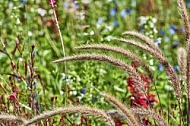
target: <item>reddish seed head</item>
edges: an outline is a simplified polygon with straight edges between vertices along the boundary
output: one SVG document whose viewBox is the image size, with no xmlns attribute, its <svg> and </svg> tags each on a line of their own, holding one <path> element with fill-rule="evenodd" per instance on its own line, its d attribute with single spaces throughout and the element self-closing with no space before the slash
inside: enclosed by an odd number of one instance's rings
<svg viewBox="0 0 190 126">
<path fill-rule="evenodd" d="M 132 61 L 131 66 L 135 68 L 136 70 L 138 67 L 138 63 L 136 61 Z"/>
<path fill-rule="evenodd" d="M 17 93 L 16 95 L 16 93 L 12 93 L 8 98 L 10 101 L 15 102 L 16 100 Z"/>
<path fill-rule="evenodd" d="M 156 96 L 153 94 L 148 94 L 147 98 L 150 103 L 148 104 L 157 103 L 157 104 L 160 103 L 156 100 Z"/>
<path fill-rule="evenodd" d="M 143 117 L 143 121 L 142 119 L 144 125 L 149 126 L 151 125 L 151 123 L 148 119 L 144 118 Z"/>
<path fill-rule="evenodd" d="M 114 119 L 115 125 L 116 126 L 122 126 L 124 123 L 121 121 L 116 119 L 115 121 Z"/>
</svg>

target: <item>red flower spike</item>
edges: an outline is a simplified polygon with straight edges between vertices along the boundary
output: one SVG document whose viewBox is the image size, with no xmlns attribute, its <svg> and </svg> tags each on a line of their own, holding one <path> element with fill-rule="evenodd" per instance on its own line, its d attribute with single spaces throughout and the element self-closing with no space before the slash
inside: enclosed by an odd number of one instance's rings
<svg viewBox="0 0 190 126">
<path fill-rule="evenodd" d="M 57 6 L 55 3 L 56 3 L 56 0 L 49 0 L 50 5 L 54 8 L 58 7 Z"/>
<path fill-rule="evenodd" d="M 126 79 L 128 84 L 127 86 L 129 87 L 127 87 L 130 92 L 133 93 L 137 92 L 137 90 L 134 85 L 132 78 L 130 78 L 130 77 Z"/>
<path fill-rule="evenodd" d="M 142 94 L 138 92 L 136 86 L 135 88 L 134 82 L 132 77 L 126 78 L 127 84 L 128 84 L 127 87 L 128 91 L 132 94 L 129 96 L 130 102 L 132 107 L 141 107 L 147 109 L 149 107 L 153 108 L 154 103 L 160 103 L 156 100 L 156 96 L 153 94 L 149 93 L 149 85 L 151 81 L 150 79 L 145 76 L 147 75 L 140 74 L 141 80 L 144 82 L 143 87 L 145 90 L 145 94 Z M 151 126 L 151 123 L 149 119 L 145 118 L 144 118 L 140 121 L 142 121 L 144 125 L 149 126 Z M 131 66 L 136 69 L 137 73 L 138 71 L 138 64 L 137 62 L 133 62 L 132 61 Z M 117 126 L 121 126 L 122 124 L 118 123 L 120 122 L 115 121 L 115 125 Z"/>
<path fill-rule="evenodd" d="M 136 103 L 141 106 L 145 108 L 148 108 L 148 106 L 147 102 L 146 97 L 141 94 L 139 94 L 138 97 L 135 98 Z"/>
<path fill-rule="evenodd" d="M 150 104 L 155 103 L 159 104 L 157 103 L 159 103 L 156 99 L 154 94 L 148 94 L 147 98 L 150 103 Z"/>
<path fill-rule="evenodd" d="M 16 98 L 16 93 L 12 93 L 9 97 L 8 99 L 12 101 L 14 101 Z"/>
<path fill-rule="evenodd" d="M 142 74 L 140 75 L 142 80 L 147 83 L 148 83 L 152 82 L 144 75 Z"/>
<path fill-rule="evenodd" d="M 16 93 L 12 93 L 8 98 L 8 100 L 14 103 L 17 103 L 17 97 L 16 99 L 17 95 Z"/>
<path fill-rule="evenodd" d="M 125 80 L 127 80 L 128 86 L 131 86 L 129 87 L 133 86 L 133 82 L 131 77 L 130 77 Z"/>
</svg>

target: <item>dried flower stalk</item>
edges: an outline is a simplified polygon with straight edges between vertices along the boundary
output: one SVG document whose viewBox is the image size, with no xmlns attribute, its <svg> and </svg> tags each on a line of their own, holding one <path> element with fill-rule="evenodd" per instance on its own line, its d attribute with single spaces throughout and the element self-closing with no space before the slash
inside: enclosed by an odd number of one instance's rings
<svg viewBox="0 0 190 126">
<path fill-rule="evenodd" d="M 97 49 L 110 51 L 118 53 L 124 55 L 128 58 L 128 57 L 132 59 L 134 61 L 135 61 L 141 65 L 148 74 L 148 75 L 152 82 L 154 82 L 153 76 L 149 68 L 142 59 L 141 59 L 136 55 L 128 50 L 125 49 L 120 47 L 107 45 L 108 44 L 93 44 L 89 45 L 83 45 L 75 48 L 78 49 Z"/>
<path fill-rule="evenodd" d="M 180 47 L 179 49 L 178 47 L 177 53 L 178 51 L 177 55 L 178 53 L 178 62 L 180 69 L 181 79 L 184 80 L 186 79 L 186 65 L 187 65 L 186 61 L 187 63 L 186 59 L 187 55 L 186 54 L 186 50 L 184 48 Z"/>
<path fill-rule="evenodd" d="M 126 119 L 124 114 L 118 110 L 110 110 L 106 112 L 109 116 L 110 115 L 113 119 L 116 119 L 120 120 L 125 121 Z"/>
<path fill-rule="evenodd" d="M 139 124 L 136 118 L 135 119 L 135 115 L 131 112 L 131 110 L 127 108 L 127 107 L 122 104 L 124 103 L 122 103 L 114 97 L 106 93 L 102 93 L 103 96 L 114 105 L 124 114 L 126 119 L 127 119 L 128 125 L 133 126 L 139 126 Z"/>
<path fill-rule="evenodd" d="M 132 31 L 127 31 L 122 34 L 124 35 L 128 35 L 133 36 L 141 40 L 146 43 L 149 47 L 155 50 L 161 54 L 162 54 L 161 50 L 155 45 L 154 41 L 153 41 L 148 37 L 138 32 Z"/>
<path fill-rule="evenodd" d="M 153 110 L 147 110 L 143 108 L 131 108 L 132 111 L 136 113 L 141 115 L 145 115 L 151 118 L 154 118 L 158 124 L 160 126 L 167 126 L 167 124 L 164 119 Z"/>
<path fill-rule="evenodd" d="M 5 114 L 0 114 L 0 122 L 3 121 L 11 122 L 15 122 L 19 124 L 22 124 L 26 122 L 26 120 L 17 116 Z"/>
<path fill-rule="evenodd" d="M 177 0 L 178 6 L 179 11 L 181 15 L 181 17 L 183 21 L 185 32 L 185 36 L 187 41 L 190 37 L 190 30 L 189 19 L 186 7 L 184 0 Z"/>
<path fill-rule="evenodd" d="M 89 107 L 81 106 L 68 106 L 66 107 L 58 108 L 54 110 L 50 111 L 47 111 L 42 114 L 39 115 L 30 120 L 23 124 L 25 125 L 22 126 L 28 126 L 37 122 L 43 119 L 44 119 L 60 114 L 66 114 L 81 113 L 97 117 L 98 118 L 105 122 L 106 125 L 110 126 L 114 126 L 114 122 L 111 117 L 107 115 L 104 111 Z"/>
<path fill-rule="evenodd" d="M 139 44 L 141 43 L 136 43 L 135 41 L 123 39 L 124 38 L 119 38 L 121 39 L 114 39 L 120 42 L 122 42 L 128 44 L 133 45 L 140 48 L 145 51 L 146 51 L 152 55 L 157 59 L 158 59 L 158 60 L 165 68 L 168 75 L 170 76 L 172 83 L 174 89 L 176 94 L 176 98 L 177 98 L 180 104 L 181 94 L 181 89 L 179 80 L 177 76 L 177 75 L 172 67 L 167 61 L 163 55 L 157 52 L 149 47 L 145 45 Z"/>
</svg>

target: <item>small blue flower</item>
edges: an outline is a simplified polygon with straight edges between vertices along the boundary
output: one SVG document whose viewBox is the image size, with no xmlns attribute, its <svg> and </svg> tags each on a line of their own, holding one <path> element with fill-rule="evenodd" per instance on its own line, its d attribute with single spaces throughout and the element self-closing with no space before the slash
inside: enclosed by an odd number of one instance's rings
<svg viewBox="0 0 190 126">
<path fill-rule="evenodd" d="M 160 31 L 160 35 L 163 36 L 164 36 L 165 32 L 165 31 L 161 29 Z"/>
<path fill-rule="evenodd" d="M 158 69 L 159 71 L 163 71 L 164 69 L 163 65 L 159 63 L 158 65 Z"/>
<path fill-rule="evenodd" d="M 114 26 L 118 26 L 118 22 L 115 20 L 114 19 L 113 24 Z"/>
<path fill-rule="evenodd" d="M 180 33 L 183 33 L 184 32 L 184 28 L 182 27 L 180 27 L 179 30 Z"/>
<path fill-rule="evenodd" d="M 39 52 L 35 51 L 33 52 L 32 53 L 33 57 L 34 56 L 38 54 L 38 53 Z"/>
<path fill-rule="evenodd" d="M 174 65 L 173 67 L 175 71 L 179 71 L 179 66 L 178 65 Z"/>
<path fill-rule="evenodd" d="M 86 92 L 85 89 L 82 89 L 81 92 L 83 94 L 87 93 Z"/>
<path fill-rule="evenodd" d="M 173 42 L 173 46 L 178 46 L 180 43 L 180 41 L 178 40 Z"/>
<path fill-rule="evenodd" d="M 67 9 L 68 9 L 69 5 L 69 3 L 68 2 L 64 2 L 64 8 Z"/>
<path fill-rule="evenodd" d="M 128 10 L 127 8 L 126 13 L 131 14 L 133 10 L 132 9 L 132 8 L 129 9 Z"/>
<path fill-rule="evenodd" d="M 98 100 L 96 97 L 92 97 L 92 101 L 94 102 Z"/>
<path fill-rule="evenodd" d="M 165 37 L 165 42 L 170 42 L 170 38 L 169 37 Z"/>
<path fill-rule="evenodd" d="M 103 18 L 99 18 L 97 22 L 100 26 L 103 22 Z"/>
<path fill-rule="evenodd" d="M 75 3 L 73 7 L 76 9 L 80 8 L 79 7 L 79 3 Z"/>
<path fill-rule="evenodd" d="M 111 9 L 110 11 L 110 15 L 113 16 L 115 16 L 117 12 L 116 9 Z"/>
<path fill-rule="evenodd" d="M 175 34 L 175 30 L 174 29 L 170 27 L 169 30 L 170 34 L 174 35 Z"/>
<path fill-rule="evenodd" d="M 171 27 L 169 28 L 175 29 L 178 27 L 175 25 L 171 25 Z"/>
<path fill-rule="evenodd" d="M 27 0 L 20 0 L 20 2 L 24 4 L 25 2 L 26 4 Z"/>
<path fill-rule="evenodd" d="M 155 40 L 155 43 L 158 47 L 161 43 L 162 39 L 160 37 Z"/>
<path fill-rule="evenodd" d="M 127 13 L 126 9 L 123 9 L 121 12 L 121 17 L 125 18 L 123 17 L 125 17 Z"/>
<path fill-rule="evenodd" d="M 175 26 L 177 25 L 171 25 L 169 29 L 170 34 L 173 34 L 171 35 L 175 34 L 175 31 L 177 27 Z"/>
</svg>

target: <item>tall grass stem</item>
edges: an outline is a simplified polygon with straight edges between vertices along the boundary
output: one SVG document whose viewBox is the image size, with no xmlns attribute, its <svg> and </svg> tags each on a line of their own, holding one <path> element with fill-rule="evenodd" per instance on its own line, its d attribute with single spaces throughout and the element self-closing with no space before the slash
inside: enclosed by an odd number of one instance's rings
<svg viewBox="0 0 190 126">
<path fill-rule="evenodd" d="M 57 15 L 54 7 L 53 12 L 53 13 L 56 24 L 60 38 L 61 44 L 62 45 L 63 57 L 66 57 L 66 55 L 64 43 L 61 31 L 60 30 L 59 23 L 57 17 Z M 66 101 L 68 96 L 67 95 L 67 80 L 66 82 L 67 78 L 67 65 L 65 60 L 64 64 L 65 78 L 65 88 L 64 86 L 65 90 L 65 101 L 64 102 L 66 106 Z"/>
</svg>

